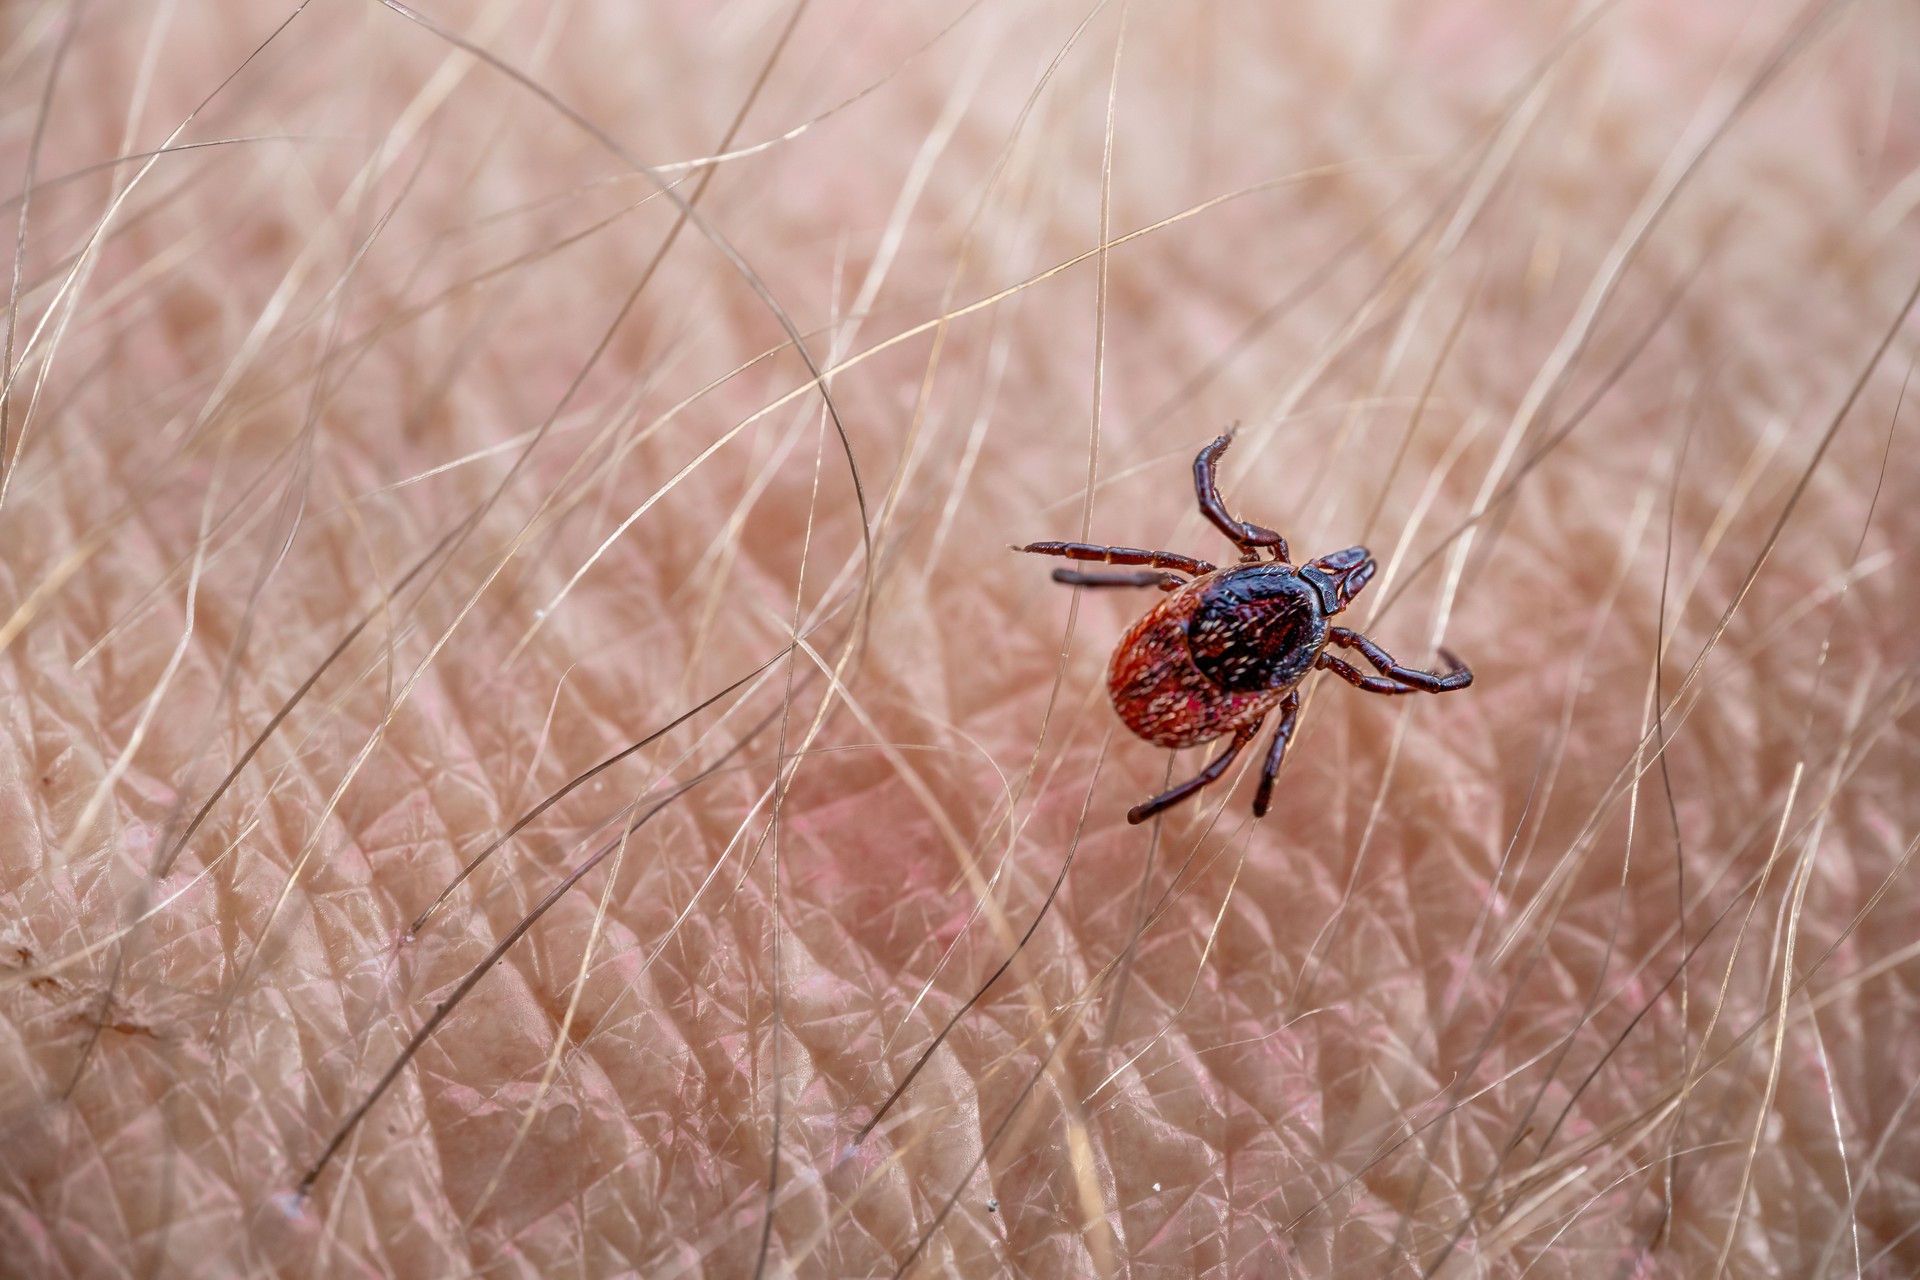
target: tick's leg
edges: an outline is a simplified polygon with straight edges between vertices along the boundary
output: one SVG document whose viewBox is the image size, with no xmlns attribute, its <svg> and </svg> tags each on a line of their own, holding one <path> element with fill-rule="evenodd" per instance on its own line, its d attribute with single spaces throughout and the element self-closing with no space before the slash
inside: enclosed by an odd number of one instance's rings
<svg viewBox="0 0 1920 1280">
<path fill-rule="evenodd" d="M 1188 781 L 1131 809 L 1127 816 L 1130 824 L 1139 824 L 1166 809 L 1183 801 L 1219 778 L 1231 764 L 1241 750 L 1259 730 L 1261 721 L 1257 720 L 1236 731 L 1227 748 L 1204 767 L 1200 773 Z"/>
<path fill-rule="evenodd" d="M 1232 435 L 1226 433 L 1201 450 L 1194 462 L 1194 476 L 1197 500 L 1201 512 L 1250 559 L 1254 558 L 1254 547 L 1272 547 L 1280 563 L 1290 562 L 1287 544 L 1279 533 L 1261 526 L 1234 519 L 1227 510 L 1218 489 L 1216 477 L 1217 461 L 1231 443 Z"/>
<path fill-rule="evenodd" d="M 1444 692 L 1467 687 L 1473 682 L 1472 672 L 1450 651 L 1441 648 L 1439 652 L 1449 669 L 1438 673 L 1403 666 L 1376 643 L 1363 635 L 1341 627 L 1330 627 L 1327 638 L 1333 644 L 1356 649 L 1382 674 L 1399 683 L 1430 692 Z"/>
<path fill-rule="evenodd" d="M 1388 695 L 1398 695 L 1419 692 L 1418 688 L 1383 677 L 1368 675 L 1332 655 L 1322 652 L 1315 660 L 1316 667 L 1330 672 L 1365 691 Z"/>
<path fill-rule="evenodd" d="M 1175 573 L 1151 570 L 1144 570 L 1132 573 L 1113 573 L 1107 574 L 1089 573 L 1058 567 L 1052 573 L 1053 580 L 1066 585 L 1098 588 L 1109 587 L 1124 587 L 1133 588 L 1157 586 L 1164 590 L 1176 590 L 1188 581 Z"/>
<path fill-rule="evenodd" d="M 1253 805 L 1253 812 L 1256 817 L 1262 817 L 1268 812 L 1277 774 L 1280 768 L 1296 723 L 1300 707 L 1298 692 L 1288 693 L 1278 706 L 1279 719 L 1276 731 L 1267 753 Z"/>
<path fill-rule="evenodd" d="M 1159 569 L 1173 570 L 1196 577 L 1215 571 L 1215 566 L 1207 562 L 1174 553 L 1070 542 L 1044 541 L 1011 548 L 1024 553 L 1054 556 L 1075 560 L 1121 565 L 1144 565 Z"/>
</svg>

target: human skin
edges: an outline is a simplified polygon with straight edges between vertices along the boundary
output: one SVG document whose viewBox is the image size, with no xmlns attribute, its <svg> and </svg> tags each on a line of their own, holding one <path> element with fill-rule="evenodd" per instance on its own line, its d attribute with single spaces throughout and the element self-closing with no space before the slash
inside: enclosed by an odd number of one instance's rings
<svg viewBox="0 0 1920 1280">
<path fill-rule="evenodd" d="M 426 15 L 335 0 L 289 10 L 49 1 L 4 12 L 11 352 L 0 461 L 0 1243 L 11 1274 L 1904 1276 L 1920 1271 L 1920 1041 L 1912 566 L 1920 486 L 1902 383 L 1920 345 L 1904 309 L 1920 275 L 1920 29 L 1897 5 L 1150 5 L 438 6 Z M 1007 544 L 1072 538 L 1230 558 L 1193 506 L 1191 456 L 1238 420 L 1221 476 L 1234 514 L 1284 531 L 1298 560 L 1364 541 L 1383 568 L 1342 620 L 1419 666 L 1443 643 L 1475 668 L 1469 691 L 1386 700 L 1316 675 L 1269 816 L 1249 815 L 1262 740 L 1219 785 L 1140 828 L 1125 810 L 1206 762 L 1132 739 L 1104 702 L 1108 648 L 1157 592 L 1074 592 Z M 559 796 L 592 765 L 672 724 L 657 740 Z"/>
</svg>

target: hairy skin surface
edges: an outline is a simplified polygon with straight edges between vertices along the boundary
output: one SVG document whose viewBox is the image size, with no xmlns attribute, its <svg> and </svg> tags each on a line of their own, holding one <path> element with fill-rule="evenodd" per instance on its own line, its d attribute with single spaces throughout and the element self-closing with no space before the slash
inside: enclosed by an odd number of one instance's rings
<svg viewBox="0 0 1920 1280">
<path fill-rule="evenodd" d="M 11 1274 L 1502 1276 L 1912 1275 L 1920 1271 L 1920 940 L 1913 565 L 1920 512 L 1913 411 L 1895 412 L 1920 333 L 1903 311 L 1920 270 L 1920 19 L 1899 5 L 1160 4 L 438 5 L 428 15 L 351 0 L 274 5 L 44 2 L 0 11 L 9 311 L 0 479 L 0 1256 Z M 1125 809 L 1168 783 L 1166 756 L 1117 727 L 1103 693 L 1111 643 L 1159 593 L 1071 593 L 1006 544 L 1065 536 L 1229 558 L 1192 506 L 1187 460 L 1232 419 L 1243 425 L 1221 476 L 1235 515 L 1282 530 L 1299 553 L 1366 542 L 1382 571 L 1344 620 L 1417 666 L 1444 643 L 1475 668 L 1470 692 L 1385 701 L 1316 676 L 1268 819 L 1247 814 L 1257 750 L 1196 801 L 1133 829 Z M 509 829 L 598 761 L 672 724 L 662 736 Z"/>
</svg>

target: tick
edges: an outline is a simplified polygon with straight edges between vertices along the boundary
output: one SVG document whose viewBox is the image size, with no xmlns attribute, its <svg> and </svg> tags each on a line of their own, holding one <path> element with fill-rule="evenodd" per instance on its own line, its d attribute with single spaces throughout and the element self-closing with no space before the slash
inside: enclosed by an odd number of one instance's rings
<svg viewBox="0 0 1920 1280">
<path fill-rule="evenodd" d="M 1367 692 L 1389 695 L 1448 692 L 1470 686 L 1473 673 L 1449 651 L 1439 650 L 1448 669 L 1436 673 L 1403 666 L 1369 637 L 1331 623 L 1372 578 L 1377 565 L 1366 547 L 1355 546 L 1294 566 L 1280 533 L 1230 516 L 1215 482 L 1218 461 L 1233 439 L 1230 432 L 1201 449 L 1193 465 L 1199 511 L 1240 550 L 1240 562 L 1224 568 L 1178 553 L 1055 541 L 1031 543 L 1015 551 L 1107 564 L 1148 566 L 1135 573 L 1092 574 L 1058 567 L 1053 580 L 1082 587 L 1158 587 L 1170 594 L 1129 628 L 1115 649 L 1108 667 L 1108 689 L 1116 713 L 1136 735 L 1158 746 L 1177 750 L 1229 736 L 1228 745 L 1193 778 L 1130 809 L 1127 820 L 1135 825 L 1189 798 L 1221 777 L 1276 710 L 1279 715 L 1253 804 L 1254 815 L 1264 817 L 1300 708 L 1297 686 L 1312 669 L 1326 670 Z M 1326 651 L 1329 645 L 1357 651 L 1380 674 L 1370 675 Z"/>
</svg>

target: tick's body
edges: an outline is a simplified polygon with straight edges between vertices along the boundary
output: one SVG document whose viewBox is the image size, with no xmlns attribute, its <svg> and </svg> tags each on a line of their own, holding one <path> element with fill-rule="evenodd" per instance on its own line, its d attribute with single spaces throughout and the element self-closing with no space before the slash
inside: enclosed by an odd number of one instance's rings
<svg viewBox="0 0 1920 1280">
<path fill-rule="evenodd" d="M 1143 573 L 1102 575 L 1056 569 L 1055 580 L 1079 586 L 1158 586 L 1173 593 L 1131 626 L 1115 648 L 1108 671 L 1109 692 L 1119 717 L 1137 735 L 1159 746 L 1178 749 L 1233 735 L 1228 748 L 1190 781 L 1129 811 L 1129 821 L 1139 823 L 1217 780 L 1276 707 L 1281 715 L 1254 803 L 1255 815 L 1263 815 L 1300 706 L 1294 687 L 1314 668 L 1325 669 L 1372 693 L 1448 692 L 1471 684 L 1472 672 L 1443 650 L 1450 669 L 1439 674 L 1400 666 L 1373 641 L 1330 622 L 1370 580 L 1375 564 L 1364 547 L 1355 547 L 1294 567 L 1280 534 L 1228 516 L 1217 490 L 1213 469 L 1232 438 L 1224 435 L 1200 452 L 1195 462 L 1196 489 L 1202 512 L 1241 549 L 1242 562 L 1224 569 L 1174 553 L 1056 542 L 1030 544 L 1017 550 L 1084 561 L 1152 566 Z M 1371 677 L 1324 651 L 1328 644 L 1355 648 L 1382 674 Z"/>
<path fill-rule="evenodd" d="M 1181 587 L 1136 622 L 1119 641 L 1109 665 L 1109 689 L 1116 712 L 1134 733 L 1157 746 L 1178 749 L 1209 741 L 1269 712 L 1310 670 L 1325 641 L 1329 623 L 1310 585 L 1290 566 L 1262 562 L 1216 570 Z"/>
</svg>

